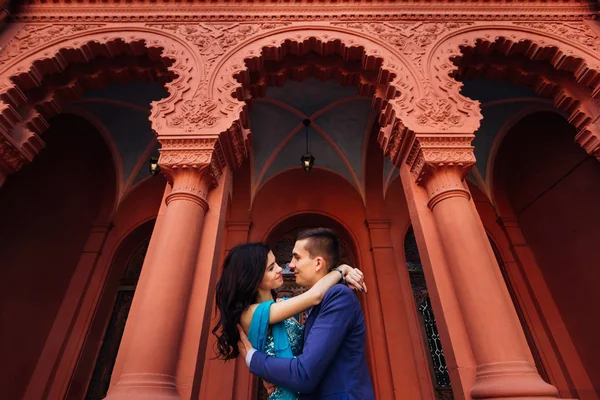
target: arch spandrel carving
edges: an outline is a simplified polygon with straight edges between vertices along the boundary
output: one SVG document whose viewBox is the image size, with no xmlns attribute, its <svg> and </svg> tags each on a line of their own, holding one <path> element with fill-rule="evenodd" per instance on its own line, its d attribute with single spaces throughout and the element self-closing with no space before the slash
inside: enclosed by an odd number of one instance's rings
<svg viewBox="0 0 600 400">
<path fill-rule="evenodd" d="M 231 97 L 228 92 L 216 97 L 210 87 L 209 78 L 221 58 L 233 47 L 253 36 L 261 32 L 271 30 L 284 23 L 259 23 L 255 24 L 233 23 L 189 23 L 187 24 L 146 24 L 146 26 L 164 31 L 177 36 L 184 40 L 202 60 L 202 69 L 195 74 L 198 78 L 198 85 L 186 95 L 184 100 L 178 105 L 177 109 L 171 109 L 161 114 L 160 127 L 167 131 L 188 133 L 201 131 L 210 134 L 219 134 L 228 130 L 238 119 L 245 104 L 233 101 L 223 101 L 224 98 Z"/>
<path fill-rule="evenodd" d="M 479 45 L 489 49 L 494 48 L 505 55 L 520 54 L 534 61 L 548 61 L 556 71 L 565 71 L 571 73 L 576 83 L 581 85 L 580 89 L 589 89 L 590 93 L 587 100 L 581 96 L 576 100 L 586 104 L 590 99 L 600 96 L 600 60 L 598 56 L 600 49 L 600 37 L 583 22 L 526 22 L 494 23 L 476 22 L 440 36 L 438 41 L 432 46 L 424 56 L 424 70 L 435 91 L 439 93 L 446 93 L 448 98 L 458 105 L 462 105 L 464 111 L 470 111 L 470 118 L 474 120 L 481 117 L 477 103 L 461 95 L 462 84 L 450 76 L 459 69 L 452 61 L 462 56 L 461 49 Z M 570 87 L 563 87 L 560 82 L 556 82 L 561 88 L 561 98 L 572 98 L 575 92 L 582 94 L 584 90 L 575 91 Z M 555 104 L 560 108 L 571 113 L 575 112 L 556 103 L 563 100 L 555 99 Z M 585 106 L 576 112 L 585 113 L 592 108 Z M 587 115 L 588 120 L 593 120 L 598 115 Z M 578 124 L 577 129 L 585 130 L 585 126 Z M 499 39 L 503 40 L 499 44 L 495 42 Z"/>
</svg>

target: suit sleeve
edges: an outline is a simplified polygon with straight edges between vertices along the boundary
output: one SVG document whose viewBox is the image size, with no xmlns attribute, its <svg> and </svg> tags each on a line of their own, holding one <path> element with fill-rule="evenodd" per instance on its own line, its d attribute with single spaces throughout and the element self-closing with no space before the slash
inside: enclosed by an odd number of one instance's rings
<svg viewBox="0 0 600 400">
<path fill-rule="evenodd" d="M 258 351 L 253 355 L 250 365 L 250 372 L 275 385 L 300 393 L 310 393 L 317 387 L 329 366 L 343 343 L 346 333 L 354 320 L 357 303 L 351 290 L 341 285 L 336 285 L 328 291 L 322 303 L 321 308 L 307 337 L 304 344 L 302 354 L 296 358 L 275 358 Z"/>
</svg>

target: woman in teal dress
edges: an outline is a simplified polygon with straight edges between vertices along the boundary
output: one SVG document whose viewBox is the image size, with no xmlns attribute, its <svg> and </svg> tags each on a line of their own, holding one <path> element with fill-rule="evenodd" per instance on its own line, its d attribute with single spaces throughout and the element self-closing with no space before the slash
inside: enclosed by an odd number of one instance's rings
<svg viewBox="0 0 600 400">
<path fill-rule="evenodd" d="M 239 356 L 238 342 L 239 338 L 238 323 L 242 326 L 254 348 L 262 350 L 272 356 L 289 358 L 298 356 L 302 350 L 303 327 L 292 317 L 320 303 L 327 290 L 339 282 L 344 274 L 349 286 L 360 290 L 364 275 L 358 270 L 344 264 L 329 273 L 306 292 L 285 301 L 275 302 L 274 290 L 283 285 L 282 268 L 275 262 L 275 257 L 267 245 L 260 243 L 249 243 L 234 247 L 228 254 L 224 262 L 221 276 L 216 287 L 216 306 L 220 314 L 219 320 L 212 332 L 217 338 L 216 348 L 217 356 L 224 360 L 235 359 Z M 269 400 L 296 400 L 297 394 L 279 387 L 269 396 Z"/>
</svg>

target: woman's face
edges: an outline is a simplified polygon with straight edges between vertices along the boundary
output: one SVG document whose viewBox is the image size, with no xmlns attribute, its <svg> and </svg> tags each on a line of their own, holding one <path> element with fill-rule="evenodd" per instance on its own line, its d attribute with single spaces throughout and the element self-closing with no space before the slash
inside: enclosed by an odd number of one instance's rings
<svg viewBox="0 0 600 400">
<path fill-rule="evenodd" d="M 259 285 L 259 289 L 268 290 L 275 289 L 281 287 L 283 284 L 282 268 L 276 263 L 275 257 L 273 253 L 269 252 L 268 254 L 266 266 L 262 281 Z"/>
</svg>

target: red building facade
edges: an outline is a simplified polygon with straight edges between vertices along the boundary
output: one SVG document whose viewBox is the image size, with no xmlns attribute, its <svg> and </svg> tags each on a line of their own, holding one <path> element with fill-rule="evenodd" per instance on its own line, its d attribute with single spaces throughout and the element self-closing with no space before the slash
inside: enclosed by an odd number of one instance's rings
<svg viewBox="0 0 600 400">
<path fill-rule="evenodd" d="M 367 353 L 377 399 L 600 399 L 600 364 L 596 305 L 600 303 L 597 245 L 600 232 L 600 31 L 596 1 L 509 2 L 331 1 L 98 2 L 86 0 L 79 2 L 30 2 L 15 6 L 0 35 L 0 309 L 1 385 L 5 399 L 258 399 L 259 386 L 242 361 L 226 363 L 213 359 L 213 288 L 226 250 L 245 241 L 264 241 L 276 248 L 281 263 L 297 229 L 313 226 L 333 227 L 343 239 L 346 259 L 366 272 L 369 293 L 360 297 L 368 328 Z M 307 147 L 317 160 L 308 174 L 298 162 Z M 150 176 L 147 160 L 156 155 L 161 174 Z"/>
</svg>

